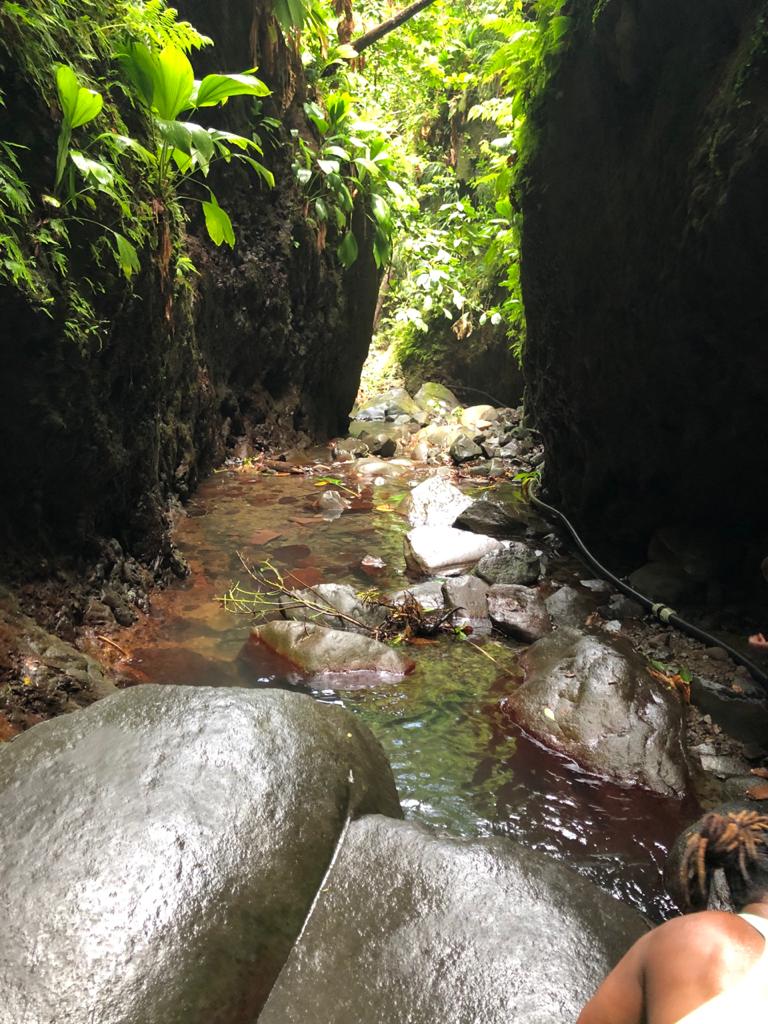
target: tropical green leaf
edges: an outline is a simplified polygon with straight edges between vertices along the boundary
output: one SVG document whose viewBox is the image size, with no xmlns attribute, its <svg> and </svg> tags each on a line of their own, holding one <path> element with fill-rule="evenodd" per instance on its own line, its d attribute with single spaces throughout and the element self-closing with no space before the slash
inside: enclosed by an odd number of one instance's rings
<svg viewBox="0 0 768 1024">
<path fill-rule="evenodd" d="M 71 150 L 70 155 L 73 162 L 84 178 L 92 181 L 100 186 L 110 188 L 114 185 L 114 171 L 110 167 L 103 163 L 87 157 L 79 151 Z"/>
<path fill-rule="evenodd" d="M 220 207 L 215 195 L 210 192 L 210 202 L 202 202 L 207 230 L 212 241 L 219 247 L 225 241 L 230 247 L 234 247 L 235 239 L 233 228 L 229 215 Z"/>
<path fill-rule="evenodd" d="M 348 268 L 352 266 L 358 258 L 359 250 L 357 239 L 352 231 L 348 231 L 338 248 L 337 252 L 339 260 L 344 268 Z"/>
<path fill-rule="evenodd" d="M 126 278 L 130 280 L 134 273 L 140 271 L 140 263 L 136 249 L 123 235 L 118 232 L 114 232 L 114 236 L 116 244 L 115 254 L 119 266 Z"/>
<path fill-rule="evenodd" d="M 81 86 L 75 73 L 71 68 L 65 65 L 60 65 L 56 71 L 56 81 L 58 94 L 64 117 L 70 129 L 75 129 L 89 122 L 97 117 L 103 108 L 103 96 L 98 92 Z"/>
<path fill-rule="evenodd" d="M 266 84 L 251 74 L 212 74 L 207 76 L 201 81 L 196 81 L 192 93 L 191 100 L 193 107 L 200 107 L 213 106 L 225 103 L 230 97 L 241 95 L 248 95 L 262 97 L 270 95 L 271 91 Z"/>
<path fill-rule="evenodd" d="M 157 118 L 155 123 L 159 135 L 165 144 L 180 150 L 191 157 L 193 144 L 192 134 L 186 124 L 180 121 Z"/>
</svg>

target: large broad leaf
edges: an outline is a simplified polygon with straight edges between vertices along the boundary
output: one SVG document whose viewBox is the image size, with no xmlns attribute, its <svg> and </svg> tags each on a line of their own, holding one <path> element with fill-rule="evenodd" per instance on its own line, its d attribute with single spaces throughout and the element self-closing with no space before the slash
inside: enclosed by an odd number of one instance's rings
<svg viewBox="0 0 768 1024">
<path fill-rule="evenodd" d="M 66 65 L 60 65 L 56 71 L 56 77 L 57 89 L 64 117 L 71 130 L 77 128 L 96 118 L 103 108 L 103 96 L 98 92 L 81 86 L 74 71 Z"/>
<path fill-rule="evenodd" d="M 87 157 L 83 153 L 72 150 L 70 156 L 73 162 L 85 179 L 91 181 L 98 186 L 106 188 L 111 188 L 114 183 L 114 174 L 112 169 L 108 166 L 100 162 Z"/>
<path fill-rule="evenodd" d="M 291 29 L 301 29 L 309 14 L 310 0 L 274 0 L 274 14 L 282 28 L 287 31 Z"/>
<path fill-rule="evenodd" d="M 207 230 L 212 241 L 219 247 L 224 241 L 233 248 L 235 241 L 235 236 L 229 216 L 219 205 L 215 196 L 211 191 L 210 196 L 210 202 L 202 202 Z"/>
<path fill-rule="evenodd" d="M 190 154 L 194 162 L 206 176 L 215 151 L 214 141 L 208 131 L 198 124 L 190 122 L 184 122 L 183 127 L 189 132 L 191 140 Z"/>
<path fill-rule="evenodd" d="M 120 55 L 121 64 L 144 104 L 157 113 L 160 118 L 170 121 L 175 120 L 180 112 L 191 107 L 191 98 L 194 86 L 194 73 L 188 58 L 177 46 L 167 46 L 158 54 L 143 44 L 134 42 L 129 45 L 124 53 Z"/>
<path fill-rule="evenodd" d="M 358 243 L 353 232 L 349 231 L 345 236 L 337 251 L 338 257 L 343 267 L 348 268 L 352 266 L 357 259 L 359 254 L 359 250 Z"/>
<path fill-rule="evenodd" d="M 200 82 L 195 82 L 191 98 L 191 102 L 194 107 L 200 107 L 213 106 L 224 103 L 231 97 L 241 95 L 248 95 L 263 97 L 271 94 L 271 90 L 260 80 L 253 75 L 245 74 L 212 74 L 207 76 Z"/>
<path fill-rule="evenodd" d="M 382 231 L 389 234 L 393 228 L 393 222 L 391 208 L 384 198 L 374 192 L 371 197 L 372 209 L 374 217 Z"/>
<path fill-rule="evenodd" d="M 160 117 L 170 120 L 175 119 L 179 113 L 191 106 L 190 100 L 194 86 L 194 73 L 190 62 L 185 54 L 178 47 L 168 46 L 155 58 L 155 72 L 153 105 Z"/>
<path fill-rule="evenodd" d="M 125 276 L 130 279 L 134 273 L 140 271 L 140 263 L 136 249 L 121 233 L 114 232 L 116 245 L 115 254 L 117 262 Z"/>
<path fill-rule="evenodd" d="M 190 156 L 192 155 L 192 148 L 193 144 L 192 135 L 185 123 L 175 120 L 169 120 L 157 118 L 155 123 L 159 134 L 164 143 Z"/>
</svg>

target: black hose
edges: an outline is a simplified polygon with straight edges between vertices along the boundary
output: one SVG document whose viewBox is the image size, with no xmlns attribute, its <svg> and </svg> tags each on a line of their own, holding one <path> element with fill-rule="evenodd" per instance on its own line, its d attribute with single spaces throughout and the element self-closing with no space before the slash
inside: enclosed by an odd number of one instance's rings
<svg viewBox="0 0 768 1024">
<path fill-rule="evenodd" d="M 691 637 L 712 646 L 716 646 L 727 652 L 734 661 L 748 670 L 755 681 L 768 690 L 768 675 L 753 662 L 734 648 L 716 637 L 681 618 L 676 611 L 662 603 L 654 602 L 617 577 L 598 561 L 587 548 L 573 525 L 562 512 L 542 501 L 531 486 L 529 490 L 529 497 L 532 504 L 546 515 L 558 521 L 569 532 L 582 556 L 590 567 L 628 597 L 639 604 L 662 624 L 672 626 Z"/>
</svg>

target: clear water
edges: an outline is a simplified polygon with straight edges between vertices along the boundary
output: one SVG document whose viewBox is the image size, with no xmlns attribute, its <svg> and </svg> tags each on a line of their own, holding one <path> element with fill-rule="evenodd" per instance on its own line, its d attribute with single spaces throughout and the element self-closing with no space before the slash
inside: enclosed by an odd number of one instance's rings
<svg viewBox="0 0 768 1024">
<path fill-rule="evenodd" d="M 464 641 L 442 638 L 436 643 L 408 648 L 418 668 L 401 683 L 347 691 L 314 691 L 316 699 L 340 703 L 366 721 L 389 755 L 406 815 L 461 834 L 501 835 L 564 859 L 606 890 L 633 903 L 655 920 L 663 919 L 673 909 L 661 886 L 661 869 L 669 845 L 692 813 L 679 802 L 612 785 L 588 773 L 501 720 L 497 702 L 517 684 L 515 645 L 489 638 L 474 640 L 486 655 Z M 350 488 L 362 487 L 362 497 L 336 521 L 326 521 L 314 506 L 322 490 L 311 476 L 263 476 L 249 469 L 219 472 L 203 485 L 178 525 L 177 542 L 193 569 L 189 578 L 154 597 L 152 615 L 120 641 L 130 655 L 119 668 L 137 682 L 179 683 L 193 685 L 294 686 L 282 663 L 259 648 L 246 658 L 241 655 L 252 621 L 224 610 L 217 599 L 236 581 L 248 581 L 237 552 L 252 564 L 268 560 L 307 585 L 319 582 L 348 582 L 361 588 L 398 589 L 406 585 L 401 539 L 407 527 L 398 502 L 420 473 L 412 467 L 388 464 L 380 473 L 361 477 L 348 473 L 343 479 Z M 388 564 L 382 576 L 373 581 L 359 566 L 366 554 L 380 557 Z"/>
</svg>

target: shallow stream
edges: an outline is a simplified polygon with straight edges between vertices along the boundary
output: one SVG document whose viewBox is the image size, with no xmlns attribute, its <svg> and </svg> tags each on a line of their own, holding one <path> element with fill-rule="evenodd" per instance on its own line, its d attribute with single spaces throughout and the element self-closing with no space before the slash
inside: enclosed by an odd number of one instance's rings
<svg viewBox="0 0 768 1024">
<path fill-rule="evenodd" d="M 472 644 L 445 636 L 436 642 L 409 647 L 418 669 L 402 682 L 346 691 L 312 691 L 316 699 L 340 703 L 362 718 L 378 737 L 390 759 L 406 815 L 466 835 L 504 835 L 565 860 L 605 889 L 637 906 L 656 921 L 673 909 L 660 884 L 666 850 L 683 825 L 680 802 L 609 784 L 542 746 L 500 718 L 497 701 L 516 685 L 516 647 L 495 638 L 475 638 Z M 389 462 L 371 477 L 356 476 L 354 465 L 331 473 L 362 496 L 339 519 L 324 518 L 315 505 L 322 490 L 317 475 L 266 475 L 249 467 L 220 471 L 202 486 L 177 526 L 176 542 L 192 568 L 189 578 L 154 596 L 151 617 L 120 638 L 129 656 L 119 668 L 138 682 L 257 687 L 295 685 L 277 660 L 251 645 L 248 657 L 241 655 L 252 622 L 224 609 L 218 599 L 236 582 L 248 583 L 238 552 L 252 565 L 268 561 L 308 586 L 321 582 L 350 583 L 360 588 L 401 589 L 407 585 L 401 542 L 408 525 L 401 513 L 401 497 L 428 471 Z M 361 560 L 368 555 L 384 559 L 387 568 L 374 580 L 361 569 Z"/>
</svg>

